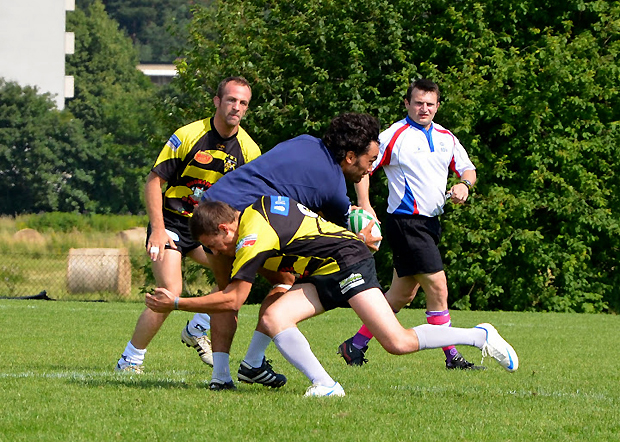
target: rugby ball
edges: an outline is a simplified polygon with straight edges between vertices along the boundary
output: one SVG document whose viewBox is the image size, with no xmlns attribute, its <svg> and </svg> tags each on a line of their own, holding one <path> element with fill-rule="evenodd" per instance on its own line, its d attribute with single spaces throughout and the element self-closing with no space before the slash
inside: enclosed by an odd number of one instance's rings
<svg viewBox="0 0 620 442">
<path fill-rule="evenodd" d="M 372 221 L 374 220 L 375 222 L 371 230 L 371 232 L 374 237 L 378 237 L 382 236 L 380 226 L 377 220 L 368 212 L 362 209 L 356 209 L 351 211 L 348 217 L 347 228 L 354 233 L 358 233 L 364 228 Z M 373 244 L 379 247 L 382 241 L 377 241 Z"/>
</svg>

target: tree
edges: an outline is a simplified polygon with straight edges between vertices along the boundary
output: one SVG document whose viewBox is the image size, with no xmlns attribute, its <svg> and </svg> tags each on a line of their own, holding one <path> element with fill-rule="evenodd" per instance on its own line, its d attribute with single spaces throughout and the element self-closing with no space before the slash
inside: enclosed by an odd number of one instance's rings
<svg viewBox="0 0 620 442">
<path fill-rule="evenodd" d="M 67 73 L 75 77 L 75 97 L 67 102 L 67 109 L 83 122 L 94 147 L 106 161 L 101 164 L 92 197 L 100 202 L 99 211 L 117 213 L 127 211 L 135 213 L 144 210 L 141 197 L 144 180 L 157 151 L 152 145 L 154 139 L 158 145 L 163 143 L 155 118 L 156 93 L 148 78 L 136 69 L 138 62 L 136 52 L 130 41 L 118 28 L 118 24 L 108 17 L 101 2 L 95 0 L 84 10 L 79 9 L 68 15 L 68 26 L 76 35 L 76 53 L 67 58 Z"/>
<path fill-rule="evenodd" d="M 473 3 L 426 0 L 413 5 L 407 1 L 358 0 L 268 2 L 259 0 L 232 0 L 196 10 L 190 28 L 189 44 L 178 66 L 177 94 L 167 101 L 171 127 L 202 116 L 218 82 L 227 75 L 244 75 L 253 85 L 252 109 L 244 125 L 266 150 L 284 139 L 306 132 L 319 136 L 333 116 L 344 111 L 368 112 L 379 117 L 385 126 L 405 114 L 401 100 L 411 79 L 425 76 L 440 83 L 443 103 L 436 121 L 450 128 L 464 143 L 478 168 L 480 182 L 470 203 L 463 207 L 448 207 L 442 223 L 445 230 L 442 243 L 453 305 L 458 308 L 597 312 L 620 308 L 618 263 L 620 204 L 614 180 L 618 173 L 620 101 L 618 60 L 620 8 L 615 2 L 574 0 L 546 3 L 479 0 Z M 375 255 L 381 281 L 388 285 L 391 279 L 390 251 L 384 250 Z M 372 194 L 378 213 L 384 213 L 386 190 L 382 178 L 372 180 Z"/>
<path fill-rule="evenodd" d="M 477 3 L 470 14 L 456 8 L 447 8 L 442 28 L 460 30 L 450 39 L 442 40 L 442 60 L 450 59 L 452 66 L 441 67 L 451 100 L 442 111 L 451 121 L 451 125 L 476 155 L 482 180 L 475 201 L 465 210 L 456 208 L 444 218 L 446 255 L 450 270 L 451 294 L 458 294 L 460 307 L 593 312 L 620 307 L 617 274 L 619 201 L 614 191 L 620 135 L 617 124 L 620 109 L 617 85 L 619 74 L 617 65 L 619 8 L 602 8 L 602 2 L 571 2 L 551 5 L 555 15 L 534 2 L 507 4 Z M 495 23 L 491 17 L 505 17 Z"/>
<path fill-rule="evenodd" d="M 187 33 L 186 28 L 191 18 L 191 8 L 194 3 L 205 5 L 211 4 L 212 0 L 102 0 L 108 15 L 118 23 L 131 39 L 138 52 L 139 60 L 145 62 L 172 63 L 187 40 Z M 96 0 L 79 0 L 78 4 L 84 10 Z"/>
<path fill-rule="evenodd" d="M 87 140 L 81 122 L 72 118 L 68 112 L 55 110 L 55 105 L 48 94 L 38 94 L 36 88 L 28 87 L 21 88 L 18 84 L 0 79 L 0 189 L 0 213 L 13 215 L 41 211 L 74 211 L 95 210 L 98 204 L 90 198 L 89 190 L 93 188 L 95 179 L 92 172 L 102 160 L 91 147 Z"/>
</svg>

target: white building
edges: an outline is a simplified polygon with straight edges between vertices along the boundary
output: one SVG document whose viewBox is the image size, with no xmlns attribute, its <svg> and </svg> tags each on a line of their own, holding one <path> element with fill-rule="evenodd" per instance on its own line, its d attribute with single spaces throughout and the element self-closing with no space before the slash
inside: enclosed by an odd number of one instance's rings
<svg viewBox="0 0 620 442">
<path fill-rule="evenodd" d="M 177 74 L 176 66 L 173 64 L 139 64 L 136 68 L 149 77 L 152 83 L 159 85 L 164 85 L 170 83 Z"/>
<path fill-rule="evenodd" d="M 66 31 L 66 11 L 75 11 L 75 0 L 0 0 L 0 76 L 7 81 L 13 81 L 23 86 L 36 86 L 39 93 L 49 92 L 53 95 L 58 109 L 64 109 L 65 98 L 73 97 L 73 77 L 65 76 L 65 55 L 74 53 L 74 34 Z"/>
</svg>

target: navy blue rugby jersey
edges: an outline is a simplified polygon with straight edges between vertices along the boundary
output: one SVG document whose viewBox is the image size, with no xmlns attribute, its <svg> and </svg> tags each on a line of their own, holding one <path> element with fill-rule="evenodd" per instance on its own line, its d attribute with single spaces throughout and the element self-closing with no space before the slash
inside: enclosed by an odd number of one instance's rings
<svg viewBox="0 0 620 442">
<path fill-rule="evenodd" d="M 302 135 L 279 144 L 250 163 L 223 177 L 203 194 L 203 199 L 222 201 L 227 203 L 241 212 L 263 195 L 279 195 L 289 197 L 299 202 L 313 211 L 319 213 L 328 220 L 345 227 L 350 206 L 346 184 L 342 169 L 320 139 L 309 135 Z"/>
</svg>

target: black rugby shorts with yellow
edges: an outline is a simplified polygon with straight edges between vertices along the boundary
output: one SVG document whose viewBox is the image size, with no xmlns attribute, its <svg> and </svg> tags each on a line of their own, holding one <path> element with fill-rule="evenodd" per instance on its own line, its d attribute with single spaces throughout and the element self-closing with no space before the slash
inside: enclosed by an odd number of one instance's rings
<svg viewBox="0 0 620 442">
<path fill-rule="evenodd" d="M 189 218 L 185 216 L 179 215 L 168 211 L 164 211 L 164 224 L 168 235 L 172 237 L 177 247 L 177 249 L 182 255 L 184 257 L 193 250 L 202 246 L 199 242 L 194 241 L 191 235 L 189 227 Z M 152 231 L 150 223 L 147 228 L 146 243 L 147 244 Z M 170 245 L 166 244 L 166 249 L 171 249 Z"/>
</svg>

